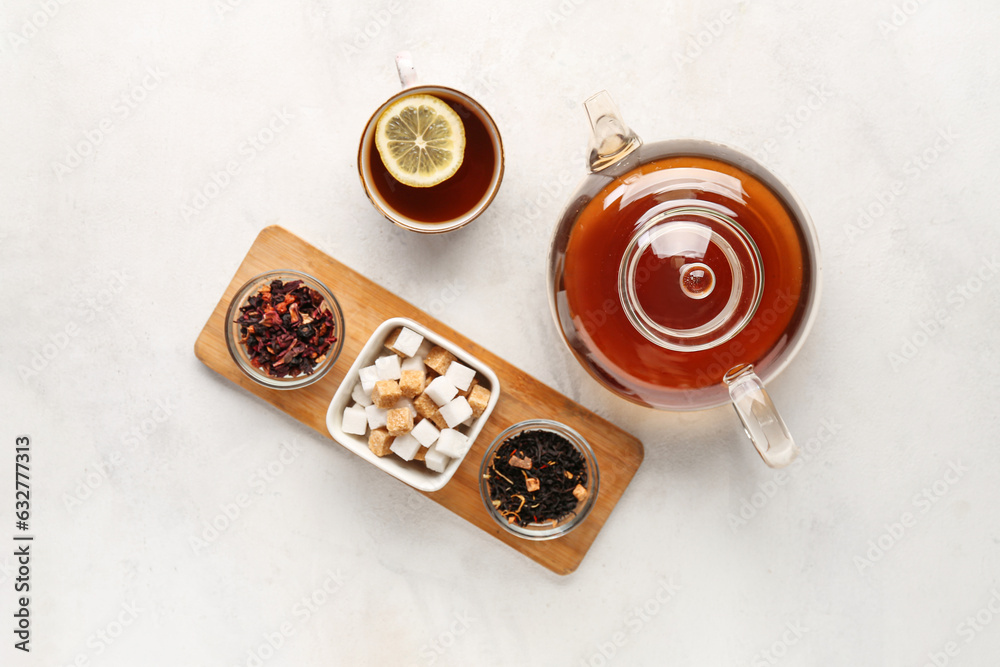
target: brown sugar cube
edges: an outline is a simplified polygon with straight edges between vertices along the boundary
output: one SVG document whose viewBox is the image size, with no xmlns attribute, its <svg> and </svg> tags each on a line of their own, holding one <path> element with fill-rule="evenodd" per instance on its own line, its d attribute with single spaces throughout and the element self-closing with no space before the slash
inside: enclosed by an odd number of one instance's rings
<svg viewBox="0 0 1000 667">
<path fill-rule="evenodd" d="M 387 414 L 387 430 L 389 434 L 394 437 L 401 436 L 411 431 L 414 425 L 412 415 L 408 407 L 389 410 Z"/>
<path fill-rule="evenodd" d="M 459 389 L 457 395 L 462 396 L 468 398 L 469 395 L 474 387 L 478 386 L 478 381 L 474 378 L 470 383 L 468 389 L 464 390 Z"/>
<path fill-rule="evenodd" d="M 402 370 L 399 385 L 403 397 L 413 398 L 419 395 L 423 391 L 425 383 L 425 372 L 416 370 Z"/>
<path fill-rule="evenodd" d="M 379 380 L 376 383 L 371 397 L 375 405 L 380 408 L 387 409 L 392 408 L 402 395 L 399 384 L 393 380 Z"/>
<path fill-rule="evenodd" d="M 402 330 L 402 326 L 393 330 L 388 336 L 384 345 L 385 348 L 393 352 L 401 357 L 405 357 L 405 355 L 398 350 L 393 347 L 398 336 Z"/>
<path fill-rule="evenodd" d="M 481 385 L 477 385 L 471 390 L 467 399 L 469 404 L 472 409 L 474 419 L 482 415 L 486 408 L 490 399 L 491 392 Z"/>
<path fill-rule="evenodd" d="M 440 346 L 434 346 L 424 359 L 425 365 L 441 375 L 445 374 L 451 363 L 456 360 L 455 356 Z"/>
<path fill-rule="evenodd" d="M 414 400 L 414 406 L 419 416 L 429 419 L 434 423 L 437 428 L 442 429 L 448 428 L 447 423 L 441 415 L 437 406 L 426 394 L 422 393 Z"/>
<path fill-rule="evenodd" d="M 438 410 L 428 418 L 435 424 L 435 426 L 440 430 L 444 430 L 450 427 L 447 422 L 441 414 Z"/>
<path fill-rule="evenodd" d="M 425 394 L 422 393 L 413 400 L 414 407 L 418 415 L 425 418 L 430 418 L 432 414 L 438 411 L 435 403 Z"/>
<path fill-rule="evenodd" d="M 420 461 L 425 461 L 426 454 L 429 450 L 429 447 L 421 446 L 416 454 L 415 453 L 414 459 Z"/>
<path fill-rule="evenodd" d="M 373 429 L 369 437 L 369 449 L 375 454 L 380 457 L 388 456 L 391 452 L 390 447 L 394 439 L 385 428 Z"/>
</svg>

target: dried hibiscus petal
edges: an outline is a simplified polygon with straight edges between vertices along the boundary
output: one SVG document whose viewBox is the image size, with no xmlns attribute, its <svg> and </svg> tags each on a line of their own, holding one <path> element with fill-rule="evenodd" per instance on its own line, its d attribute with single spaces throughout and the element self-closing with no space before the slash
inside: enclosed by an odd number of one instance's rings
<svg viewBox="0 0 1000 667">
<path fill-rule="evenodd" d="M 240 315 L 234 322 L 240 326 L 241 343 L 246 349 L 252 365 L 273 377 L 292 377 L 311 374 L 337 339 L 332 311 L 324 307 L 324 298 L 320 293 L 302 284 L 301 279 L 285 282 L 277 279 L 263 287 L 240 308 Z"/>
</svg>

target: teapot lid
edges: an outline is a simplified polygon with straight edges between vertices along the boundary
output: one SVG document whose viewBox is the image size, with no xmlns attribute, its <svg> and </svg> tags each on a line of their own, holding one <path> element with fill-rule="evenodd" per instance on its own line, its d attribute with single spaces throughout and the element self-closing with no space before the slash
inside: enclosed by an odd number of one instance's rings
<svg viewBox="0 0 1000 667">
<path fill-rule="evenodd" d="M 624 311 L 631 323 L 644 337 L 665 348 L 681 351 L 697 351 L 711 348 L 730 340 L 742 330 L 753 316 L 762 299 L 764 276 L 761 257 L 756 244 L 744 228 L 725 212 L 701 205 L 662 208 L 657 207 L 647 213 L 647 219 L 639 225 L 624 253 L 619 270 L 619 293 Z"/>
</svg>

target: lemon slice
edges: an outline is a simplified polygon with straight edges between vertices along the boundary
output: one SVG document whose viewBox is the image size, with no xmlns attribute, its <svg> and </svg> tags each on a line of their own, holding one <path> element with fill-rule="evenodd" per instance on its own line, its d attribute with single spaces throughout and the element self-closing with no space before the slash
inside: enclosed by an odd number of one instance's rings
<svg viewBox="0 0 1000 667">
<path fill-rule="evenodd" d="M 415 94 L 397 100 L 382 113 L 377 122 L 375 142 L 382 161 L 389 173 L 398 181 L 411 187 L 431 187 L 445 181 L 457 172 L 463 161 L 465 144 L 464 125 L 456 112 L 439 98 L 424 94 Z"/>
</svg>

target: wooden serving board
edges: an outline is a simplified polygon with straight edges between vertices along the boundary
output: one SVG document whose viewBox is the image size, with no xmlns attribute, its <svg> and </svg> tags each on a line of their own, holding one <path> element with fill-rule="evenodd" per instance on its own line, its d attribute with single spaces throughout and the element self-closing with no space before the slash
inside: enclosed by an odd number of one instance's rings
<svg viewBox="0 0 1000 667">
<path fill-rule="evenodd" d="M 436 319 L 325 254 L 278 225 L 262 229 L 196 341 L 194 354 L 208 367 L 329 438 L 325 418 L 328 406 L 344 375 L 376 327 L 391 316 L 409 317 L 457 344 L 492 368 L 500 379 L 500 396 L 493 413 L 453 478 L 443 489 L 425 495 L 558 574 L 568 574 L 577 568 L 643 460 L 644 450 L 639 440 L 533 378 Z M 589 441 L 596 455 L 600 474 L 600 488 L 595 504 L 586 520 L 565 536 L 547 541 L 530 541 L 507 533 L 496 525 L 487 512 L 480 497 L 478 472 L 485 450 L 502 430 L 517 422 L 534 418 L 548 418 L 567 424 Z M 279 269 L 301 270 L 321 280 L 337 298 L 344 313 L 346 336 L 342 353 L 332 369 L 320 381 L 296 390 L 274 390 L 261 386 L 245 376 L 228 353 L 224 333 L 226 309 L 240 287 L 256 274 Z M 369 465 L 359 458 L 356 465 Z"/>
</svg>

